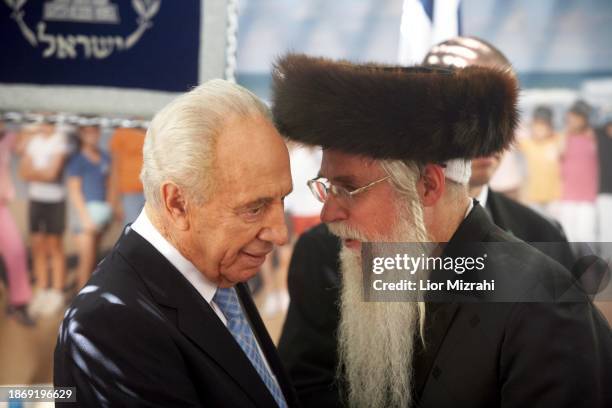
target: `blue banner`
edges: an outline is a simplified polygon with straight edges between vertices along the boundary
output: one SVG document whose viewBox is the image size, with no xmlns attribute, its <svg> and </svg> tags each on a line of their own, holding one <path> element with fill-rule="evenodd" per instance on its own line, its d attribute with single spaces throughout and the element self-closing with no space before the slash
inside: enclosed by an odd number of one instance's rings
<svg viewBox="0 0 612 408">
<path fill-rule="evenodd" d="M 5 45 L 2 58 L 5 62 L 0 67 L 0 82 L 49 84 L 111 86 L 122 88 L 136 88 L 178 92 L 185 91 L 198 83 L 198 66 L 200 11 L 200 0 L 181 0 L 179 5 L 175 2 L 156 0 L 114 1 L 24 1 L 14 0 L 0 6 L 0 37 Z"/>
<path fill-rule="evenodd" d="M 89 90 L 112 89 L 113 93 L 105 97 L 122 97 L 121 90 L 172 93 L 184 92 L 211 77 L 222 77 L 225 66 L 226 4 L 225 0 L 45 0 L 0 0 L 0 37 L 3 47 L 0 68 L 0 93 L 19 91 L 18 99 L 29 100 L 28 88 L 14 88 L 19 85 L 42 86 L 31 90 L 37 92 L 49 86 L 64 95 L 76 89 Z M 24 107 L 11 105 L 11 101 L 0 96 L 0 109 Z M 55 107 L 48 103 L 30 108 L 62 109 L 65 105 Z M 105 110 L 95 105 L 90 111 Z M 203 44 L 206 38 L 211 44 Z"/>
</svg>

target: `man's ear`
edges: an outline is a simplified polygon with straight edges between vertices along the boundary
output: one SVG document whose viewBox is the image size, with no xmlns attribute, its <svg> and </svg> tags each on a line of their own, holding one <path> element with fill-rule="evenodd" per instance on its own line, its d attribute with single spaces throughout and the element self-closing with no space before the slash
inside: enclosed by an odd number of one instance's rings
<svg viewBox="0 0 612 408">
<path fill-rule="evenodd" d="M 186 203 L 186 198 L 183 189 L 179 186 L 172 182 L 166 181 L 160 186 L 163 207 L 166 214 L 178 230 L 187 230 L 189 227 L 189 221 L 187 216 Z"/>
<path fill-rule="evenodd" d="M 426 164 L 422 171 L 420 180 L 417 184 L 417 187 L 421 201 L 424 207 L 434 206 L 442 196 L 445 190 L 446 182 L 443 167 L 437 164 L 433 164 Z"/>
</svg>

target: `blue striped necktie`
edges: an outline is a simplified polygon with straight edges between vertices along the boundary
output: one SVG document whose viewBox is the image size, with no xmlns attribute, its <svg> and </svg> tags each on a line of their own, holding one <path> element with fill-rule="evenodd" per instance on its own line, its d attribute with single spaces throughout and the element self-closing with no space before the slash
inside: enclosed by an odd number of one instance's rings
<svg viewBox="0 0 612 408">
<path fill-rule="evenodd" d="M 284 397 L 276 381 L 267 368 L 258 347 L 251 328 L 242 311 L 236 292 L 233 288 L 218 288 L 213 298 L 213 300 L 223 313 L 227 320 L 227 326 L 230 332 L 245 354 L 248 358 L 277 403 L 279 407 L 283 408 L 287 407 Z"/>
</svg>

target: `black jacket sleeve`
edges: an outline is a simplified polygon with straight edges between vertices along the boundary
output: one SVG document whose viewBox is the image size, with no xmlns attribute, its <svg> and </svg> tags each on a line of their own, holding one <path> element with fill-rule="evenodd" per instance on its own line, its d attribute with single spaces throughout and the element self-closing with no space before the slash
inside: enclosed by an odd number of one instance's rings
<svg viewBox="0 0 612 408">
<path fill-rule="evenodd" d="M 75 387 L 77 403 L 65 403 L 70 407 L 117 407 L 121 406 L 140 407 L 198 406 L 198 399 L 191 380 L 185 377 L 187 369 L 176 364 L 183 359 L 171 337 L 153 317 L 118 304 L 100 302 L 95 307 L 95 313 L 70 309 L 61 327 L 54 357 L 54 386 Z"/>
<path fill-rule="evenodd" d="M 288 285 L 291 301 L 279 344 L 279 354 L 297 391 L 301 405 L 305 407 L 335 407 L 340 405 L 340 401 L 336 376 L 337 359 L 336 344 L 336 331 L 338 323 L 338 302 L 339 294 L 338 257 L 339 241 L 330 234 L 325 226 L 321 225 L 302 235 L 296 244 L 290 265 L 288 279 Z"/>
</svg>

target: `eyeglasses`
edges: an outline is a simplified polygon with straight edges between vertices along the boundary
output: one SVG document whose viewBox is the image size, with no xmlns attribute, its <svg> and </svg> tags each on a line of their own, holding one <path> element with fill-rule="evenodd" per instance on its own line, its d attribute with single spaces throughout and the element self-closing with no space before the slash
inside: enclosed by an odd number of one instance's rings
<svg viewBox="0 0 612 408">
<path fill-rule="evenodd" d="M 327 179 L 320 177 L 310 180 L 307 183 L 312 193 L 319 202 L 325 203 L 328 198 L 330 193 L 347 203 L 351 203 L 354 196 L 367 190 L 377 184 L 389 179 L 389 175 L 385 177 L 372 182 L 364 186 L 351 191 L 347 190 L 347 189 L 330 183 Z"/>
</svg>

